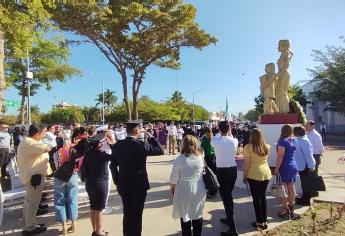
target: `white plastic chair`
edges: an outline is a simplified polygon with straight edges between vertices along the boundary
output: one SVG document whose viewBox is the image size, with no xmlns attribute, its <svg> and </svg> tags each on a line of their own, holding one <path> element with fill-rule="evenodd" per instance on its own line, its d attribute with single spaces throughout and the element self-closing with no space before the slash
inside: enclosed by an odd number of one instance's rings
<svg viewBox="0 0 345 236">
<path fill-rule="evenodd" d="M 15 204 L 23 204 L 24 202 L 24 198 L 26 194 L 26 192 L 24 188 L 18 189 L 15 190 L 17 191 L 10 191 L 3 193 L 1 186 L 0 187 L 0 226 L 2 225 L 3 219 L 4 214 L 8 207 L 12 206 Z"/>
</svg>

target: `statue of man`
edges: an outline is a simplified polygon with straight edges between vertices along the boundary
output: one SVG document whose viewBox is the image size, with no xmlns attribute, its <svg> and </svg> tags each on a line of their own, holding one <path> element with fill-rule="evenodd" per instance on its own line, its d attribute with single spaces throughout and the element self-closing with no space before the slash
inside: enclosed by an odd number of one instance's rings
<svg viewBox="0 0 345 236">
<path fill-rule="evenodd" d="M 275 84 L 278 78 L 278 76 L 275 72 L 275 64 L 273 63 L 268 63 L 270 64 L 266 64 L 265 69 L 266 74 L 260 77 L 261 88 L 260 86 L 261 93 L 264 98 L 264 114 L 269 114 L 278 113 L 279 111 L 277 107 L 274 99 L 276 94 L 275 88 Z"/>
</svg>

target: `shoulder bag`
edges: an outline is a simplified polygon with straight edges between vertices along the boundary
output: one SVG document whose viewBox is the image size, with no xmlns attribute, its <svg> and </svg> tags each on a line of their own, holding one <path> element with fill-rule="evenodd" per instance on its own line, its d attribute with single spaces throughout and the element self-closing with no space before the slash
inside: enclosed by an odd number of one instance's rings
<svg viewBox="0 0 345 236">
<path fill-rule="evenodd" d="M 213 172 L 207 165 L 204 160 L 204 168 L 203 173 L 202 175 L 206 190 L 209 192 L 216 192 L 219 187 L 219 183 L 216 176 Z"/>
<path fill-rule="evenodd" d="M 282 199 L 287 198 L 286 188 L 285 187 L 281 180 L 281 176 L 279 175 L 278 175 L 274 178 L 273 183 L 271 187 L 271 191 L 270 194 L 275 197 L 278 198 Z"/>
</svg>

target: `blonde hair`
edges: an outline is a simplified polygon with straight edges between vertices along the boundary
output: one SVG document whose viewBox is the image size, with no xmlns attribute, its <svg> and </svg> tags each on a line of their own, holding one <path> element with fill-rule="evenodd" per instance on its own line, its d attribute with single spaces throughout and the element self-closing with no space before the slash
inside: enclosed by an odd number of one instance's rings
<svg viewBox="0 0 345 236">
<path fill-rule="evenodd" d="M 252 146 L 253 152 L 259 155 L 260 156 L 264 156 L 268 155 L 269 151 L 269 150 L 265 141 L 261 130 L 256 128 L 251 131 L 250 140 L 250 142 L 249 142 Z"/>
<path fill-rule="evenodd" d="M 183 138 L 183 143 L 182 152 L 180 153 L 187 155 L 185 156 L 196 155 L 200 155 L 200 151 L 198 149 L 197 145 L 198 141 L 197 138 L 191 135 L 186 135 L 184 139 Z"/>
</svg>

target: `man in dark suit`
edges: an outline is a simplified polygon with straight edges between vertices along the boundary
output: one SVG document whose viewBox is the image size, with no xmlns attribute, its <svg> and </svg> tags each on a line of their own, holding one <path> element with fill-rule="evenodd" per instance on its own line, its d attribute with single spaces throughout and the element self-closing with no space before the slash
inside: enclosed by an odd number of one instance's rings
<svg viewBox="0 0 345 236">
<path fill-rule="evenodd" d="M 146 160 L 148 155 L 163 155 L 164 152 L 157 139 L 147 132 L 145 134 L 145 142 L 143 143 L 137 140 L 142 134 L 139 125 L 143 122 L 137 119 L 136 121 L 128 122 L 126 127 L 127 135 L 126 139 L 118 141 L 112 148 L 112 157 L 110 169 L 111 169 L 114 182 L 117 187 L 118 192 L 122 199 L 124 209 L 123 210 L 124 215 L 123 222 L 123 236 L 140 236 L 142 229 L 142 217 L 147 191 L 150 187 L 146 169 Z"/>
</svg>

